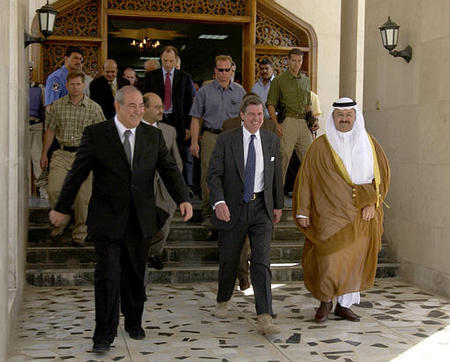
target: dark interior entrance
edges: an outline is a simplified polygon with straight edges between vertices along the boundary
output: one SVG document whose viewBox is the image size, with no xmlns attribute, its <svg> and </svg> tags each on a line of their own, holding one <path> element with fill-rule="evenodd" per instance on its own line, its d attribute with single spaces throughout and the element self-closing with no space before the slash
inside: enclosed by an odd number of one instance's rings
<svg viewBox="0 0 450 362">
<path fill-rule="evenodd" d="M 193 23 L 173 21 L 138 20 L 126 18 L 108 18 L 108 57 L 116 60 L 119 66 L 119 70 L 127 66 L 133 67 L 141 78 L 144 73 L 143 63 L 150 58 L 158 58 L 163 45 L 173 45 L 178 49 L 181 60 L 181 69 L 191 74 L 195 81 L 211 79 L 214 66 L 214 57 L 219 54 L 230 54 L 237 65 L 237 72 L 241 72 L 242 56 L 242 25 Z M 150 39 L 143 48 L 131 45 L 132 41 L 140 42 L 145 38 Z M 151 47 L 157 45 L 159 41 L 159 46 Z"/>
</svg>

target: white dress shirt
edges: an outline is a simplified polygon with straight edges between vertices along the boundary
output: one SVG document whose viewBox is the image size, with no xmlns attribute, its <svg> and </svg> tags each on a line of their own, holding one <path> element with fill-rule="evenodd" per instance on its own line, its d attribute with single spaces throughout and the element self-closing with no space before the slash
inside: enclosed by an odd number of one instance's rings
<svg viewBox="0 0 450 362">
<path fill-rule="evenodd" d="M 124 134 L 126 130 L 130 130 L 131 132 L 129 139 L 131 150 L 131 160 L 133 161 L 134 152 L 135 144 L 135 136 L 136 128 L 129 129 L 124 126 L 118 119 L 116 115 L 114 118 L 115 125 L 117 129 L 122 145 L 125 139 L 125 135 Z"/>
<path fill-rule="evenodd" d="M 255 167 L 254 192 L 255 193 L 264 191 L 264 160 L 261 140 L 260 133 L 259 129 L 255 134 L 256 137 L 254 141 L 255 154 L 256 158 Z M 247 162 L 248 154 L 248 148 L 251 138 L 251 133 L 242 125 L 243 133 L 244 162 L 244 171 Z M 215 203 L 213 207 L 214 211 L 218 204 L 225 203 L 224 199 Z"/>
</svg>

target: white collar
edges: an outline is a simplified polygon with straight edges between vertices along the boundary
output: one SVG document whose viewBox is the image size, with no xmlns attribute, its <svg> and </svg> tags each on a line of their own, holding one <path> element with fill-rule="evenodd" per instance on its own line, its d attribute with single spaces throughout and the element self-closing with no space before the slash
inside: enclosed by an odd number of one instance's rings
<svg viewBox="0 0 450 362">
<path fill-rule="evenodd" d="M 136 128 L 127 128 L 118 120 L 117 115 L 114 118 L 115 125 L 117 129 L 120 136 L 124 135 L 124 134 L 126 130 L 130 130 L 132 133 L 134 135 L 136 131 Z"/>
</svg>

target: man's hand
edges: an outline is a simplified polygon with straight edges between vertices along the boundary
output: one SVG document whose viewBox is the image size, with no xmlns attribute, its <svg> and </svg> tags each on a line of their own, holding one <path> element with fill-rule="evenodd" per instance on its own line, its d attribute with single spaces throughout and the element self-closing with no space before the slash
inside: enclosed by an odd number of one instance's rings
<svg viewBox="0 0 450 362">
<path fill-rule="evenodd" d="M 313 132 L 318 130 L 320 128 L 319 126 L 319 122 L 320 121 L 316 120 L 311 127 L 311 131 Z"/>
<path fill-rule="evenodd" d="M 191 153 L 194 157 L 199 158 L 199 149 L 200 151 L 199 144 L 197 143 L 191 143 L 190 150 Z"/>
<path fill-rule="evenodd" d="M 179 205 L 180 212 L 183 217 L 184 215 L 184 221 L 186 222 L 192 218 L 193 214 L 193 210 L 192 206 L 190 202 L 184 202 Z"/>
<path fill-rule="evenodd" d="M 51 223 L 56 227 L 62 225 L 67 222 L 70 217 L 70 215 L 64 214 L 54 210 L 51 210 L 49 213 L 49 218 Z"/>
<path fill-rule="evenodd" d="M 375 214 L 375 205 L 373 204 L 371 205 L 365 206 L 362 210 L 362 219 L 365 221 L 369 221 L 374 218 Z"/>
<path fill-rule="evenodd" d="M 273 224 L 276 224 L 280 222 L 282 214 L 282 209 L 274 209 L 273 212 Z"/>
<path fill-rule="evenodd" d="M 276 132 L 279 137 L 283 137 L 283 129 L 281 124 L 276 121 L 275 120 L 276 124 Z"/>
<path fill-rule="evenodd" d="M 189 129 L 185 129 L 185 140 L 187 140 L 191 138 L 191 134 Z"/>
<path fill-rule="evenodd" d="M 48 167 L 48 158 L 46 154 L 42 154 L 41 157 L 40 162 L 40 166 L 42 170 L 46 170 Z"/>
<path fill-rule="evenodd" d="M 217 219 L 225 222 L 229 222 L 231 220 L 231 216 L 227 205 L 224 201 L 223 203 L 217 204 L 215 208 L 215 212 Z"/>
<path fill-rule="evenodd" d="M 308 218 L 297 218 L 297 220 L 299 223 L 301 227 L 306 228 L 310 226 L 310 219 Z"/>
</svg>

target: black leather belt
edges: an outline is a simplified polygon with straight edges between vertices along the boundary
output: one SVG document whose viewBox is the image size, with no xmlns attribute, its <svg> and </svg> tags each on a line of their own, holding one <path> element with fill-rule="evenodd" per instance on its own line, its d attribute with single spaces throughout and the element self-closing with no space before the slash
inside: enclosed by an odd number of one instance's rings
<svg viewBox="0 0 450 362">
<path fill-rule="evenodd" d="M 31 119 L 30 117 L 29 121 L 29 125 L 40 124 L 38 123 L 43 123 L 43 121 L 39 119 Z"/>
<path fill-rule="evenodd" d="M 251 196 L 250 201 L 257 200 L 255 199 L 263 198 L 264 196 L 264 191 L 260 191 L 262 192 L 254 193 L 253 192 L 252 198 Z"/>
<path fill-rule="evenodd" d="M 70 152 L 76 152 L 78 148 L 77 146 L 65 146 L 61 145 L 60 148 L 62 150 Z"/>
<path fill-rule="evenodd" d="M 203 130 L 206 131 L 207 131 L 214 134 L 219 134 L 223 131 L 219 129 L 215 129 L 207 127 L 203 127 Z"/>
</svg>

